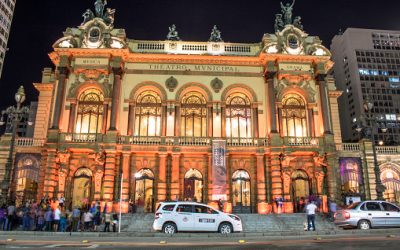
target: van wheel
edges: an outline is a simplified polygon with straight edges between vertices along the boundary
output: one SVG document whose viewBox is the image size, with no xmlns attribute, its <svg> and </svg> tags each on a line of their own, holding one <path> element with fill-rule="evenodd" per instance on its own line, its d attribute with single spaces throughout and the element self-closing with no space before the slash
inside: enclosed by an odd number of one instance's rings
<svg viewBox="0 0 400 250">
<path fill-rule="evenodd" d="M 169 234 L 172 235 L 176 233 L 177 232 L 177 228 L 175 224 L 171 222 L 170 222 L 163 224 L 163 228 L 162 230 L 165 234 Z"/>
<path fill-rule="evenodd" d="M 220 224 L 219 228 L 219 232 L 222 234 L 229 234 L 233 232 L 233 228 L 231 224 L 229 223 L 224 223 Z"/>
<path fill-rule="evenodd" d="M 360 222 L 359 220 L 358 227 L 359 229 L 363 230 L 367 230 L 371 229 L 371 225 L 370 225 L 369 221 L 365 220 L 361 220 Z"/>
</svg>

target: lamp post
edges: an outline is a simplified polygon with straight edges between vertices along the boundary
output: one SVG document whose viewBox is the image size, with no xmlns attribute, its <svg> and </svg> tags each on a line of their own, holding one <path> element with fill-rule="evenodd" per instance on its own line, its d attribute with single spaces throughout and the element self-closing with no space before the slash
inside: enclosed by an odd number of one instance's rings
<svg viewBox="0 0 400 250">
<path fill-rule="evenodd" d="M 387 128 L 384 123 L 378 124 L 378 119 L 372 114 L 372 110 L 374 105 L 372 101 L 367 97 L 364 102 L 363 106 L 366 114 L 365 118 L 367 124 L 363 124 L 362 118 L 356 127 L 356 131 L 360 133 L 364 130 L 366 135 L 370 134 L 371 143 L 372 141 L 372 146 L 374 165 L 375 182 L 376 186 L 377 200 L 384 200 L 383 193 L 386 188 L 382 183 L 380 176 L 380 169 L 378 163 L 376 150 L 375 139 L 375 131 L 380 129 L 383 133 L 387 133 Z"/>
<path fill-rule="evenodd" d="M 12 166 L 14 150 L 16 136 L 17 134 L 17 128 L 22 119 L 29 113 L 29 108 L 26 106 L 21 106 L 24 101 L 25 101 L 26 97 L 25 92 L 23 86 L 21 86 L 15 95 L 16 106 L 11 106 L 1 112 L 0 126 L 2 126 L 6 123 L 4 120 L 5 115 L 10 123 L 11 128 L 6 130 L 5 134 L 11 134 L 10 148 L 8 157 L 6 162 L 5 169 L 5 173 L 2 185 L 1 184 L 3 198 L 10 198 L 10 184 L 12 177 Z"/>
</svg>

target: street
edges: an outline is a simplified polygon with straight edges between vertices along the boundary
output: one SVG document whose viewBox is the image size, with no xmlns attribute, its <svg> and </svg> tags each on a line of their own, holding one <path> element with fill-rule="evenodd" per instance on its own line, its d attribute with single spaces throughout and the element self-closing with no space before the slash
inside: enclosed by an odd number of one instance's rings
<svg viewBox="0 0 400 250">
<path fill-rule="evenodd" d="M 190 249 L 192 250 L 209 249 L 294 249 L 298 250 L 305 249 L 368 249 L 399 249 L 400 239 L 400 232 L 392 235 L 382 234 L 356 235 L 347 236 L 343 235 L 309 236 L 265 237 L 261 236 L 239 237 L 226 237 L 215 235 L 215 237 L 199 234 L 189 238 L 187 237 L 112 237 L 108 235 L 103 237 L 90 237 L 62 235 L 47 236 L 27 235 L 20 234 L 16 235 L 0 235 L 0 249 L 49 249 L 53 248 L 72 249 Z"/>
</svg>

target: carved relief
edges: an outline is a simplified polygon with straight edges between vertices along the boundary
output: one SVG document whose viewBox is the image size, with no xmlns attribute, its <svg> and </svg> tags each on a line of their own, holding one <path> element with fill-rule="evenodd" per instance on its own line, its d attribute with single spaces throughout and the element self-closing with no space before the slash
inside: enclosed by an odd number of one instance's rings
<svg viewBox="0 0 400 250">
<path fill-rule="evenodd" d="M 172 76 L 166 80 L 165 84 L 167 88 L 168 88 L 170 92 L 174 92 L 174 91 L 177 87 L 178 86 L 178 82 L 177 79 Z"/>
<path fill-rule="evenodd" d="M 67 174 L 62 170 L 60 170 L 58 176 L 59 177 L 58 184 L 59 185 L 58 189 L 60 193 L 64 192 L 65 188 L 65 182 Z"/>
<path fill-rule="evenodd" d="M 103 175 L 103 171 L 99 170 L 97 170 L 95 174 L 95 193 L 99 193 L 101 192 L 101 188 Z"/>
<path fill-rule="evenodd" d="M 223 82 L 218 78 L 216 78 L 211 81 L 211 86 L 216 93 L 220 93 L 219 92 L 223 87 Z"/>
</svg>

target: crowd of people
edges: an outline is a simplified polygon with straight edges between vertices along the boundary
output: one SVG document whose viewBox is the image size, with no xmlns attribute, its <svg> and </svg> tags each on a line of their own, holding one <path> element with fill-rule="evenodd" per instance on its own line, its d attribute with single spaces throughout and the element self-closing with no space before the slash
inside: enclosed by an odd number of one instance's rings
<svg viewBox="0 0 400 250">
<path fill-rule="evenodd" d="M 34 231 L 70 232 L 85 231 L 94 232 L 99 231 L 110 232 L 111 228 L 113 232 L 117 232 L 118 220 L 118 215 L 108 210 L 106 205 L 102 210 L 98 202 L 81 207 L 75 207 L 69 210 L 65 205 L 65 199 L 62 197 L 58 200 L 46 198 L 41 199 L 41 201 L 29 201 L 20 206 L 16 207 L 15 203 L 11 202 L 7 205 L 0 206 L 0 230 L 7 231 L 15 230 Z"/>
</svg>

